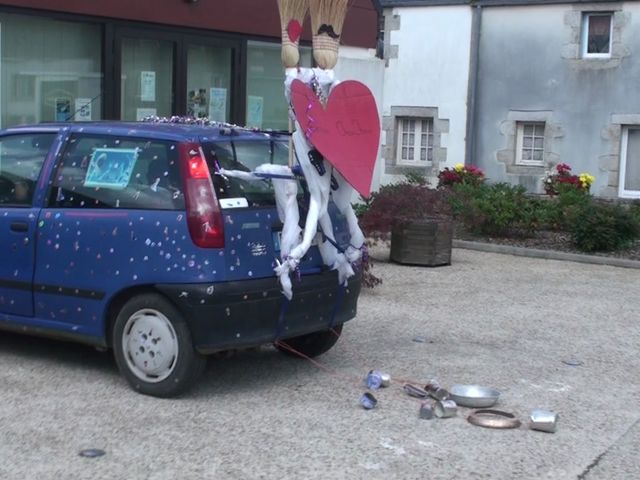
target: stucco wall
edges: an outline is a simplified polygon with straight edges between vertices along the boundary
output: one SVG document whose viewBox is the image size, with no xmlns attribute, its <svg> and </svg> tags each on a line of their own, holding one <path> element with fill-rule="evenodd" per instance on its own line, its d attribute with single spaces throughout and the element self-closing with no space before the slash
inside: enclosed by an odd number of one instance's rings
<svg viewBox="0 0 640 480">
<path fill-rule="evenodd" d="M 437 110 L 437 128 L 441 128 L 439 159 L 425 172 L 434 179 L 438 169 L 464 161 L 465 149 L 466 107 L 469 69 L 471 10 L 468 6 L 449 6 L 445 7 L 411 7 L 391 9 L 385 12 L 385 56 L 387 60 L 384 83 L 382 157 L 386 168 L 381 180 L 385 183 L 392 181 L 405 170 L 396 166 L 392 135 L 393 127 L 392 108 L 396 107 L 401 112 L 410 111 L 403 107 L 424 107 L 426 112 Z"/>
<path fill-rule="evenodd" d="M 357 80 L 365 84 L 372 92 L 375 98 L 381 116 L 383 105 L 383 90 L 385 67 L 384 61 L 375 56 L 375 50 L 362 48 L 341 46 L 339 52 L 339 60 L 335 69 L 336 77 L 341 80 Z M 372 182 L 372 190 L 376 190 L 380 184 L 380 179 L 383 169 L 379 150 L 378 155 L 378 159 Z"/>
<path fill-rule="evenodd" d="M 476 160 L 491 179 L 523 184 L 531 190 L 539 189 L 545 169 L 559 162 L 569 163 L 576 173 L 587 171 L 597 176 L 592 193 L 607 196 L 616 196 L 620 143 L 620 119 L 640 113 L 640 91 L 637 86 L 640 75 L 640 39 L 635 32 L 640 31 L 640 6 L 636 3 L 593 4 L 514 7 L 494 7 L 484 9 L 482 19 L 479 68 Z M 546 167 L 521 168 L 510 165 L 509 151 L 513 149 L 514 122 L 520 118 L 535 120 L 537 115 L 552 128 L 544 138 L 550 142 Z M 613 45 L 614 60 L 581 59 L 578 52 L 581 11 L 600 10 L 621 11 L 614 16 Z"/>
</svg>

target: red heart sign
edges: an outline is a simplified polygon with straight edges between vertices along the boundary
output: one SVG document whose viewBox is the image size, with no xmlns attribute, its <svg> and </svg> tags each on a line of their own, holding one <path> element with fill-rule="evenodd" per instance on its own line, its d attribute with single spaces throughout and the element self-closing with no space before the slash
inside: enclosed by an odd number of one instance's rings
<svg viewBox="0 0 640 480">
<path fill-rule="evenodd" d="M 302 33 L 302 25 L 296 20 L 294 19 L 289 22 L 287 29 L 287 33 L 290 40 L 294 43 L 298 41 Z"/>
<path fill-rule="evenodd" d="M 355 81 L 345 81 L 337 85 L 332 91 L 327 102 L 326 108 L 322 106 L 317 97 L 308 85 L 299 80 L 294 80 L 291 87 L 291 96 L 295 115 L 308 140 L 344 177 L 362 196 L 369 197 L 371 184 L 379 146 L 380 134 L 380 122 L 374 97 L 369 89 L 362 83 Z"/>
</svg>

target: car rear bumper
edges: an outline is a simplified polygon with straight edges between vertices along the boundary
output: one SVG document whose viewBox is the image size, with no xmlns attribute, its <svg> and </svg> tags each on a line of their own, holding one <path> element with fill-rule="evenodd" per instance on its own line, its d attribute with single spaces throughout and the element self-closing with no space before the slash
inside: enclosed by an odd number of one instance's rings
<svg viewBox="0 0 640 480">
<path fill-rule="evenodd" d="M 303 276 L 300 282 L 293 280 L 293 298 L 289 302 L 283 295 L 277 277 L 212 284 L 161 284 L 155 286 L 176 304 L 183 314 L 190 328 L 196 349 L 202 353 L 212 353 L 217 351 L 255 346 L 287 338 L 327 329 L 334 325 L 341 324 L 355 317 L 357 310 L 357 302 L 361 286 L 361 277 L 359 273 L 350 279 L 346 287 L 339 287 L 336 271 L 327 271 L 322 273 Z"/>
</svg>

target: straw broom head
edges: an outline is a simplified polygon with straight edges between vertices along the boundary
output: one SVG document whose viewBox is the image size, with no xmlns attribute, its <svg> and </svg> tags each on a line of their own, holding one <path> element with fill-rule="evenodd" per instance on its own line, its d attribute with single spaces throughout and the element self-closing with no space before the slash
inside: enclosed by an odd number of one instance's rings
<svg viewBox="0 0 640 480">
<path fill-rule="evenodd" d="M 299 61 L 298 43 L 302 30 L 302 26 L 308 10 L 308 0 L 278 0 L 278 5 L 280 16 L 282 31 L 282 62 L 286 68 L 291 68 L 296 67 Z"/>
<path fill-rule="evenodd" d="M 331 69 L 336 65 L 338 58 L 338 51 L 341 34 L 348 7 L 348 0 L 309 0 L 311 15 L 313 39 L 313 54 L 316 62 L 322 69 Z"/>
</svg>

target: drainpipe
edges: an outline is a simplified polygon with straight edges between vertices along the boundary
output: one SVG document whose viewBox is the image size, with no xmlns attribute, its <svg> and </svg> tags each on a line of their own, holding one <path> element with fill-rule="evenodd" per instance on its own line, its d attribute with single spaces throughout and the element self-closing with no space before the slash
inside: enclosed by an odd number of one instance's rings
<svg viewBox="0 0 640 480">
<path fill-rule="evenodd" d="M 385 20 L 383 10 L 378 0 L 374 0 L 373 2 L 377 15 L 377 22 L 376 45 L 376 57 L 384 61 L 384 24 Z"/>
<path fill-rule="evenodd" d="M 478 77 L 480 54 L 480 44 L 482 20 L 482 6 L 478 2 L 472 10 L 471 38 L 470 41 L 470 62 L 468 86 L 467 101 L 466 140 L 465 157 L 465 164 L 473 165 L 478 163 L 475 157 L 476 149 L 476 140 L 477 108 L 476 103 L 477 99 Z"/>
</svg>

